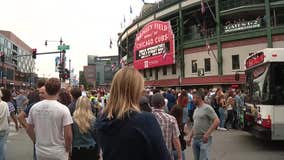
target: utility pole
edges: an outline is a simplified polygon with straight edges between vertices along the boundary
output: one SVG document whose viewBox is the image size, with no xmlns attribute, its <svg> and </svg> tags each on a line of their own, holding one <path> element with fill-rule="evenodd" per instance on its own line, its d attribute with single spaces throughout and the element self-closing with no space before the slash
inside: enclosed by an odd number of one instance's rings
<svg viewBox="0 0 284 160">
<path fill-rule="evenodd" d="M 60 41 L 51 41 L 47 40 L 46 39 L 45 44 L 47 47 L 47 42 L 59 42 L 60 46 L 59 44 L 58 48 L 60 55 L 60 59 L 61 71 L 59 71 L 63 77 L 59 75 L 60 80 L 61 82 L 65 82 L 64 76 L 65 74 L 65 65 L 66 67 L 65 61 L 66 57 L 65 56 L 66 50 L 68 50 L 70 46 L 69 45 L 65 45 L 63 42 L 62 38 L 61 36 Z"/>
</svg>

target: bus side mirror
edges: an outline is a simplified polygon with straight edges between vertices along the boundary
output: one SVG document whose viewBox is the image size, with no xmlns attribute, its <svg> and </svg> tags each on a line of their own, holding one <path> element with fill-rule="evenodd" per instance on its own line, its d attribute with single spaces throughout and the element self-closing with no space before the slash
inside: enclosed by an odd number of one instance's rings
<svg viewBox="0 0 284 160">
<path fill-rule="evenodd" d="M 235 81 L 239 81 L 240 80 L 240 76 L 239 72 L 235 72 Z"/>
</svg>

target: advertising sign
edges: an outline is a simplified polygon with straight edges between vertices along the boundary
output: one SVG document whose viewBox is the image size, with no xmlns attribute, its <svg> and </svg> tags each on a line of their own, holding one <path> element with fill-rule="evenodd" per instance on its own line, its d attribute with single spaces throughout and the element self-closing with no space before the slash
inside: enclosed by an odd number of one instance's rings
<svg viewBox="0 0 284 160">
<path fill-rule="evenodd" d="M 264 62 L 265 57 L 263 52 L 259 52 L 261 53 L 258 53 L 252 56 L 246 60 L 246 64 L 245 64 L 247 69 L 248 68 L 249 68 Z"/>
<path fill-rule="evenodd" d="M 174 64 L 175 62 L 174 36 L 170 23 L 171 22 L 153 21 L 144 26 L 143 28 L 136 36 L 134 48 L 134 62 L 133 64 L 136 69 L 143 69 L 150 68 L 167 65 Z"/>
<path fill-rule="evenodd" d="M 258 28 L 262 27 L 261 26 L 261 20 L 251 20 L 253 21 L 249 21 L 237 23 L 224 26 L 224 32 L 227 33 L 239 31 L 251 29 Z"/>
</svg>

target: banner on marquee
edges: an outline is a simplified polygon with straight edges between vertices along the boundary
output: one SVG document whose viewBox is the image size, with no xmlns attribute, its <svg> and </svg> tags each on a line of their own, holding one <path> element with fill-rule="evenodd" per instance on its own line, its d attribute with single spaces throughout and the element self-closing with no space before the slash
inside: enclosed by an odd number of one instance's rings
<svg viewBox="0 0 284 160">
<path fill-rule="evenodd" d="M 144 26 L 140 32 L 136 34 L 136 36 L 134 48 L 134 60 L 133 64 L 136 69 L 141 69 L 152 68 L 160 66 L 170 65 L 175 63 L 175 52 L 174 35 L 171 27 L 170 22 L 156 21 L 152 21 Z"/>
</svg>

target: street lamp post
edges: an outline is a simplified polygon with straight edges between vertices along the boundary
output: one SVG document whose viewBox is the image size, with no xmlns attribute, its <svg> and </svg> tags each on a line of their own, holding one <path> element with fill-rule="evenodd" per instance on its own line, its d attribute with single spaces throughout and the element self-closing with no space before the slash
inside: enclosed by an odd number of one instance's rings
<svg viewBox="0 0 284 160">
<path fill-rule="evenodd" d="M 65 51 L 60 50 L 60 62 L 62 65 L 62 72 L 61 70 L 62 74 L 63 75 L 64 75 L 65 69 Z M 48 42 L 59 42 L 59 43 L 61 47 L 63 43 L 62 36 L 59 41 L 50 40 L 46 40 L 45 42 L 45 46 L 49 45 L 48 44 Z M 61 78 L 59 75 L 60 81 L 63 81 L 64 83 L 64 78 Z"/>
</svg>

